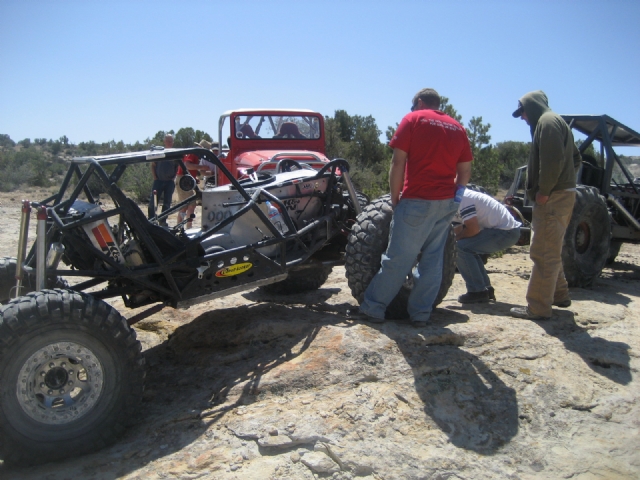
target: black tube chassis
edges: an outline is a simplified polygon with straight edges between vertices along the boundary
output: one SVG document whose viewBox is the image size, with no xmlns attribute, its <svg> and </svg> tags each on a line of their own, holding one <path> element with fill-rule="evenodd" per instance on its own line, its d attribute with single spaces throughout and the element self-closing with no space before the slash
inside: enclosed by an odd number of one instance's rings
<svg viewBox="0 0 640 480">
<path fill-rule="evenodd" d="M 78 277 L 79 282 L 69 287 L 77 291 L 86 291 L 99 300 L 121 296 L 127 307 L 132 308 L 155 304 L 180 308 L 285 279 L 289 271 L 317 265 L 340 264 L 343 260 L 343 248 L 351 223 L 359 211 L 357 200 L 348 176 L 349 165 L 344 159 L 335 159 L 316 172 L 305 171 L 304 182 L 326 181 L 326 190 L 303 194 L 297 185 L 292 196 L 280 199 L 268 191 L 269 187 L 282 184 L 277 173 L 267 186 L 261 179 L 257 182 L 236 180 L 224 165 L 211 151 L 200 148 L 182 149 L 161 149 L 116 155 L 74 158 L 58 193 L 40 202 L 30 202 L 32 208 L 46 207 L 46 253 L 56 241 L 65 247 L 62 262 L 57 268 L 46 268 L 46 279 Z M 193 197 L 176 204 L 162 214 L 148 218 L 117 184 L 127 167 L 135 164 L 159 161 L 176 161 L 186 171 L 182 158 L 190 152 L 216 165 L 218 175 L 225 175 L 242 199 L 236 212 L 210 227 L 205 227 L 196 235 L 179 225 L 170 230 L 157 224 L 193 201 L 202 201 L 203 192 L 196 184 Z M 232 223 L 252 212 L 260 219 L 256 228 L 260 233 L 261 240 L 233 248 L 212 247 L 211 240 Z M 100 220 L 108 220 L 117 246 L 135 243 L 144 261 L 134 265 L 118 261 L 117 247 L 98 248 L 88 239 L 84 226 Z M 303 196 L 318 197 L 322 206 L 312 219 L 295 222 L 283 202 Z M 79 201 L 99 205 L 99 197 L 91 191 L 96 184 L 109 196 L 114 206 L 91 216 L 74 211 L 74 202 Z M 261 206 L 267 200 L 279 207 L 288 230 L 283 236 L 270 220 Z M 27 275 L 35 275 L 37 251 L 35 243 L 23 262 Z M 299 182 L 290 173 L 283 181 L 290 186 Z M 276 253 L 267 256 L 263 252 L 274 245 Z M 128 320 L 132 323 L 138 320 L 138 316 Z"/>
</svg>

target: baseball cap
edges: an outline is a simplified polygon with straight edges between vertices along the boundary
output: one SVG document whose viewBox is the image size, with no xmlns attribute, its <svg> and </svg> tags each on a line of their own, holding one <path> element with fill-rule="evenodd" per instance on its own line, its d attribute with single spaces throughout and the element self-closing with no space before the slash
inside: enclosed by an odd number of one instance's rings
<svg viewBox="0 0 640 480">
<path fill-rule="evenodd" d="M 513 112 L 512 116 L 515 118 L 521 117 L 522 114 L 524 110 L 522 103 L 519 100 L 518 104 L 518 108 Z"/>
</svg>

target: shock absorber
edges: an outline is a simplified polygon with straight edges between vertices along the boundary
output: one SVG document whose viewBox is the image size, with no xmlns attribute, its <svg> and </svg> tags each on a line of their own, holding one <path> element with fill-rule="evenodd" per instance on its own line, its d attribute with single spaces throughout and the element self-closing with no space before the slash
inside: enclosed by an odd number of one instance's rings
<svg viewBox="0 0 640 480">
<path fill-rule="evenodd" d="M 31 211 L 31 206 L 29 200 L 23 200 L 22 205 L 21 222 L 19 234 L 17 261 L 15 277 L 16 281 L 15 295 L 14 298 L 20 297 L 22 287 L 22 283 L 24 276 L 24 269 L 23 265 L 26 254 L 29 227 Z"/>
<path fill-rule="evenodd" d="M 46 231 L 47 209 L 43 206 L 38 207 L 37 222 L 36 256 L 36 285 L 38 291 L 46 289 L 46 278 L 45 274 L 46 264 Z"/>
</svg>

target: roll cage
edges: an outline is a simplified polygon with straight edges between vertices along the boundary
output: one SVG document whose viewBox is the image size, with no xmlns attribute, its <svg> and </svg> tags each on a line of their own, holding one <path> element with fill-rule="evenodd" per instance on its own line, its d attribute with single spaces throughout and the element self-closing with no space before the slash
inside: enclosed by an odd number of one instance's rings
<svg viewBox="0 0 640 480">
<path fill-rule="evenodd" d="M 220 159 L 210 151 L 202 148 L 152 150 L 114 155 L 74 158 L 58 192 L 40 202 L 27 202 L 24 206 L 17 275 L 37 275 L 39 284 L 58 276 L 79 278 L 80 282 L 70 287 L 79 291 L 90 289 L 93 296 L 100 299 L 121 296 L 127 307 L 134 308 L 158 302 L 175 307 L 185 307 L 232 293 L 283 280 L 289 270 L 305 263 L 337 235 L 348 230 L 345 203 L 358 202 L 348 177 L 348 163 L 342 159 L 333 160 L 312 176 L 308 172 L 304 182 L 328 178 L 328 186 L 325 192 L 313 194 L 322 198 L 323 206 L 317 217 L 300 228 L 296 228 L 282 202 L 288 199 L 276 197 L 258 183 L 237 180 Z M 159 222 L 189 203 L 202 198 L 202 192 L 196 184 L 194 196 L 171 207 L 167 212 L 148 218 L 117 184 L 127 168 L 135 164 L 159 161 L 175 161 L 186 171 L 182 158 L 187 154 L 193 154 L 212 163 L 242 198 L 240 208 L 230 216 L 195 235 L 187 232 L 179 225 L 170 230 L 159 226 Z M 230 249 L 211 247 L 211 239 L 228 225 L 249 212 L 255 213 L 261 222 L 257 229 L 263 234 L 260 241 Z M 99 249 L 86 239 L 85 226 L 101 220 L 110 221 L 115 246 L 135 245 L 145 260 L 135 265 L 120 261 L 109 249 Z M 78 201 L 98 205 L 99 197 L 92 190 L 93 181 L 110 197 L 114 205 L 93 216 L 73 210 Z M 267 200 L 279 206 L 289 230 L 284 236 L 278 231 L 259 205 Z M 32 208 L 38 211 L 38 238 L 27 255 L 26 250 L 29 215 L 24 213 Z M 59 245 L 63 246 L 62 260 L 70 267 L 45 262 Z M 277 245 L 277 255 L 268 257 L 259 250 L 272 245 Z M 296 180 L 289 175 L 284 181 L 294 184 Z M 246 272 L 234 266 L 244 263 Z M 325 263 L 340 261 L 324 259 Z"/>
</svg>

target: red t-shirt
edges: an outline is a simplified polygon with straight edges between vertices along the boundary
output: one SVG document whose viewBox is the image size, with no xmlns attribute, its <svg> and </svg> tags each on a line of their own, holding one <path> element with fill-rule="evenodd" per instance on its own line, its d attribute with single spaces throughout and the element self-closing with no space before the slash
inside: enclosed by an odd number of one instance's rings
<svg viewBox="0 0 640 480">
<path fill-rule="evenodd" d="M 197 155 L 193 154 L 187 154 L 183 157 L 183 161 L 186 165 L 190 163 L 192 164 L 196 164 L 196 165 L 200 163 L 199 157 Z M 189 170 L 189 174 L 195 178 L 196 178 L 198 174 L 198 170 Z M 178 170 L 177 175 L 184 175 L 182 167 L 178 167 Z"/>
<path fill-rule="evenodd" d="M 431 200 L 441 200 L 453 198 L 455 194 L 456 186 L 454 182 L 457 174 L 457 163 L 472 161 L 472 153 L 465 129 L 456 121 L 441 111 L 425 109 L 412 112 L 408 114 L 403 118 L 390 143 L 390 148 L 398 148 L 408 154 L 405 172 L 404 184 L 401 198 L 409 198 Z"/>
</svg>

